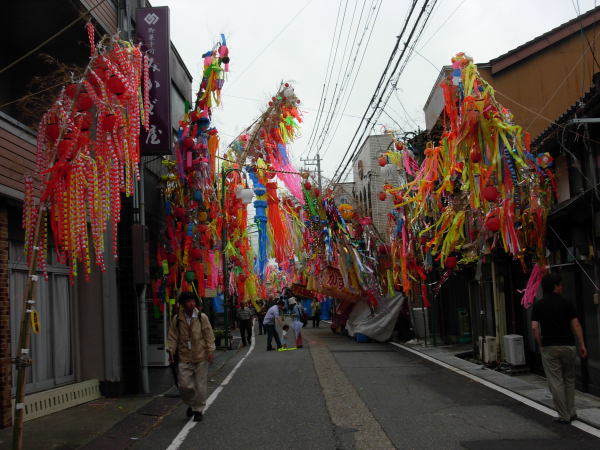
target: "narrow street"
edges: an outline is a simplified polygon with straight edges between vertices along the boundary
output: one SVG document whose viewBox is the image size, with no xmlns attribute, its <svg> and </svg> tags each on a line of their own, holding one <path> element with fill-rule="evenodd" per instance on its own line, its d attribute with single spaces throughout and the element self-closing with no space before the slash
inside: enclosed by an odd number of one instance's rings
<svg viewBox="0 0 600 450">
<path fill-rule="evenodd" d="M 403 448 L 426 449 L 440 448 L 493 449 L 562 449 L 566 448 L 593 449 L 599 446 L 598 439 L 572 427 L 554 423 L 551 417 L 464 377 L 390 344 L 357 344 L 349 338 L 332 334 L 326 323 L 317 330 L 306 328 L 304 334 L 306 345 L 304 349 L 282 352 L 266 352 L 265 336 L 258 336 L 255 347 L 209 407 L 203 421 L 190 429 L 185 437 L 181 432 L 186 425 L 185 408 L 182 404 L 152 432 L 135 444 L 134 448 L 149 449 L 179 448 L 184 449 L 266 449 L 285 448 L 310 449 Z M 244 348 L 239 354 L 238 360 L 247 354 Z"/>
</svg>

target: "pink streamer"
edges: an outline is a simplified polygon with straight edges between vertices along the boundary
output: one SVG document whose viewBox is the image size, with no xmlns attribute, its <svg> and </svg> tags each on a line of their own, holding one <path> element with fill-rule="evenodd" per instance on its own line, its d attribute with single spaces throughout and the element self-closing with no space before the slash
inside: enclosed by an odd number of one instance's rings
<svg viewBox="0 0 600 450">
<path fill-rule="evenodd" d="M 521 301 L 522 306 L 527 309 L 532 306 L 535 301 L 541 282 L 545 272 L 537 263 L 533 269 L 527 284 L 526 289 L 517 291 L 524 294 Z"/>
</svg>

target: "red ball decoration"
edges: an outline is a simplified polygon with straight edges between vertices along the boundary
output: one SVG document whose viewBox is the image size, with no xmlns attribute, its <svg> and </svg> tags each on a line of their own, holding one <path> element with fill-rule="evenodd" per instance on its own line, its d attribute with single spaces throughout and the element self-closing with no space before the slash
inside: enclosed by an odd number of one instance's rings
<svg viewBox="0 0 600 450">
<path fill-rule="evenodd" d="M 78 137 L 77 141 L 77 145 L 80 147 L 85 147 L 89 142 L 89 134 L 86 132 L 81 132 Z"/>
<path fill-rule="evenodd" d="M 498 217 L 494 215 L 489 217 L 485 220 L 485 225 L 488 230 L 492 232 L 496 232 L 499 231 L 500 227 L 500 221 Z"/>
<path fill-rule="evenodd" d="M 201 249 L 194 247 L 196 248 L 192 248 L 190 255 L 192 259 L 197 260 L 201 259 L 202 255 L 202 253 Z"/>
<path fill-rule="evenodd" d="M 379 192 L 378 197 L 380 201 L 385 201 L 387 197 L 387 196 L 386 192 L 381 191 L 383 192 Z"/>
<path fill-rule="evenodd" d="M 189 149 L 193 148 L 195 146 L 195 142 L 193 138 L 189 136 L 185 138 L 184 138 L 183 142 L 184 148 Z"/>
<path fill-rule="evenodd" d="M 486 187 L 482 189 L 482 194 L 485 200 L 489 202 L 495 202 L 498 200 L 499 194 L 498 189 L 494 186 L 486 186 Z"/>
<path fill-rule="evenodd" d="M 114 114 L 107 114 L 103 117 L 102 126 L 103 130 L 107 132 L 111 132 L 114 130 L 117 120 L 117 116 Z"/>
<path fill-rule="evenodd" d="M 118 77 L 113 75 L 109 78 L 108 83 L 108 87 L 110 91 L 114 94 L 118 96 L 120 96 L 124 94 L 126 90 L 126 88 L 123 82 Z"/>
<path fill-rule="evenodd" d="M 312 185 L 309 181 L 305 181 L 303 185 L 306 190 L 310 190 L 312 186 Z"/>
<path fill-rule="evenodd" d="M 387 158 L 383 156 L 382 156 L 378 158 L 378 162 L 381 167 L 385 167 L 388 163 Z"/>
<path fill-rule="evenodd" d="M 186 216 L 186 209 L 181 207 L 177 207 L 179 208 L 175 208 L 174 213 L 175 216 L 180 219 Z"/>
<path fill-rule="evenodd" d="M 78 110 L 81 111 L 86 111 L 90 109 L 93 105 L 93 102 L 91 97 L 87 93 L 83 92 L 84 93 L 80 93 L 77 99 L 76 104 Z"/>
<path fill-rule="evenodd" d="M 478 163 L 481 161 L 482 157 L 481 153 L 476 149 L 472 149 L 470 153 L 470 158 L 473 163 Z"/>
<path fill-rule="evenodd" d="M 47 125 L 46 129 L 46 133 L 49 139 L 53 141 L 57 139 L 60 133 L 60 128 L 58 124 L 56 123 L 52 123 Z"/>
<path fill-rule="evenodd" d="M 74 98 L 75 94 L 77 90 L 77 84 L 76 84 L 73 83 L 66 86 L 65 91 L 66 95 L 71 98 Z"/>
<path fill-rule="evenodd" d="M 79 126 L 82 131 L 86 131 L 89 130 L 92 124 L 93 119 L 91 114 L 89 111 L 85 111 L 80 114 L 79 121 Z"/>
<path fill-rule="evenodd" d="M 394 145 L 396 150 L 400 151 L 403 150 L 404 147 L 402 143 L 400 142 L 395 142 Z"/>
<path fill-rule="evenodd" d="M 451 270 L 457 267 L 458 261 L 458 260 L 456 256 L 448 256 L 445 261 L 445 265 L 444 263 L 446 269 Z"/>
<path fill-rule="evenodd" d="M 319 197 L 320 195 L 320 190 L 318 188 L 314 188 L 312 191 L 312 192 L 314 196 L 315 197 Z"/>
</svg>

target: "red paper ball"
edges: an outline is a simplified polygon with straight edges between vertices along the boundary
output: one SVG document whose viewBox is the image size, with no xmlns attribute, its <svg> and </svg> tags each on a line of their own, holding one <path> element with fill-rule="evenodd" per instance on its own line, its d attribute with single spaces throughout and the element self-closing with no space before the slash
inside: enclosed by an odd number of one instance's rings
<svg viewBox="0 0 600 450">
<path fill-rule="evenodd" d="M 47 125 L 46 129 L 46 133 L 49 139 L 53 141 L 57 139 L 60 133 L 60 128 L 58 124 L 56 123 L 52 123 Z"/>
<path fill-rule="evenodd" d="M 186 216 L 186 209 L 181 207 L 177 207 L 179 208 L 175 208 L 174 213 L 175 216 L 180 219 Z"/>
<path fill-rule="evenodd" d="M 312 186 L 312 185 L 309 181 L 305 181 L 304 183 L 304 187 L 306 190 L 310 190 Z"/>
<path fill-rule="evenodd" d="M 118 77 L 113 75 L 109 78 L 108 83 L 108 87 L 110 91 L 114 94 L 118 96 L 120 96 L 124 94 L 126 90 L 126 88 L 124 84 Z"/>
<path fill-rule="evenodd" d="M 383 192 L 379 192 L 378 197 L 380 201 L 385 201 L 387 197 L 387 196 L 386 192 L 381 191 Z"/>
<path fill-rule="evenodd" d="M 86 131 L 90 129 L 93 120 L 92 117 L 91 113 L 89 111 L 85 111 L 80 114 L 79 119 L 79 126 L 82 131 Z"/>
<path fill-rule="evenodd" d="M 173 253 L 169 253 L 166 255 L 166 259 L 169 264 L 174 264 L 177 262 L 177 258 L 175 254 Z"/>
<path fill-rule="evenodd" d="M 190 255 L 192 259 L 197 260 L 201 259 L 202 255 L 202 253 L 201 249 L 194 247 L 196 248 L 192 248 Z"/>
<path fill-rule="evenodd" d="M 401 149 L 402 151 L 404 147 L 402 143 L 398 142 L 395 142 L 394 145 L 396 149 L 396 150 L 400 151 Z"/>
<path fill-rule="evenodd" d="M 496 187 L 494 186 L 486 186 L 486 187 L 482 189 L 482 194 L 485 200 L 489 202 L 496 202 L 498 199 L 499 193 Z"/>
<path fill-rule="evenodd" d="M 78 137 L 77 141 L 77 145 L 80 147 L 83 147 L 89 143 L 89 134 L 86 132 L 81 132 Z"/>
<path fill-rule="evenodd" d="M 470 158 L 473 163 L 478 163 L 481 161 L 482 157 L 481 153 L 476 149 L 472 149 L 470 153 Z"/>
<path fill-rule="evenodd" d="M 88 93 L 82 92 L 84 93 L 80 93 L 77 99 L 76 104 L 78 110 L 81 111 L 86 111 L 90 109 L 93 105 L 93 103 L 92 99 Z"/>
<path fill-rule="evenodd" d="M 66 86 L 65 91 L 66 95 L 70 97 L 70 98 L 74 98 L 75 94 L 77 90 L 77 84 L 76 84 L 73 83 Z"/>
<path fill-rule="evenodd" d="M 315 197 L 319 197 L 320 195 L 320 190 L 318 188 L 314 188 L 312 191 L 312 192 L 314 196 Z"/>
<path fill-rule="evenodd" d="M 114 130 L 117 120 L 117 116 L 114 114 L 105 114 L 107 115 L 103 116 L 102 127 L 104 131 L 111 132 Z"/>
<path fill-rule="evenodd" d="M 486 219 L 485 224 L 486 228 L 491 231 L 493 232 L 497 232 L 500 228 L 500 221 L 498 217 L 496 216 L 491 216 Z"/>
<path fill-rule="evenodd" d="M 445 261 L 445 268 L 449 270 L 456 268 L 457 264 L 458 264 L 458 260 L 456 256 L 448 256 Z"/>
<path fill-rule="evenodd" d="M 378 162 L 381 167 L 385 167 L 388 163 L 387 158 L 383 156 L 382 156 L 378 158 Z"/>
<path fill-rule="evenodd" d="M 195 146 L 195 142 L 193 138 L 188 136 L 189 137 L 184 138 L 183 142 L 184 148 L 189 149 L 193 148 Z"/>
</svg>

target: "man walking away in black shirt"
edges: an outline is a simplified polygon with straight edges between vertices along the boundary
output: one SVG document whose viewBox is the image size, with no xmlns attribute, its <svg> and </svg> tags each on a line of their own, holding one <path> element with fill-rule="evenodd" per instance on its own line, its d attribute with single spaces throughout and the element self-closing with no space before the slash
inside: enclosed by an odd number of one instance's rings
<svg viewBox="0 0 600 450">
<path fill-rule="evenodd" d="M 587 358 L 587 350 L 584 342 L 582 329 L 573 304 L 561 295 L 563 290 L 560 274 L 546 274 L 542 280 L 543 298 L 534 304 L 532 315 L 532 331 L 542 356 L 542 362 L 554 403 L 559 416 L 553 420 L 562 423 L 568 423 L 577 418 L 574 402 L 576 350 L 574 336 L 576 336 L 581 358 Z"/>
</svg>

